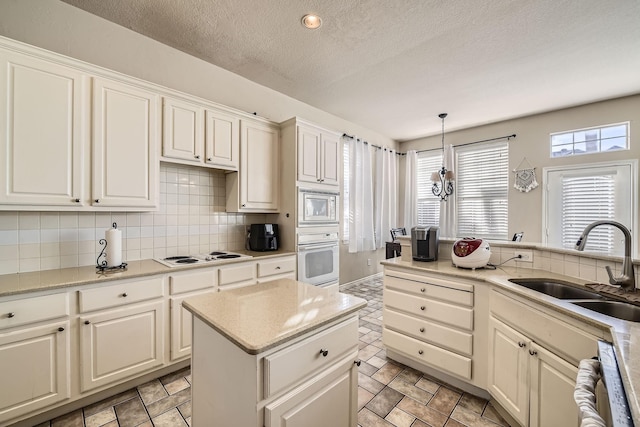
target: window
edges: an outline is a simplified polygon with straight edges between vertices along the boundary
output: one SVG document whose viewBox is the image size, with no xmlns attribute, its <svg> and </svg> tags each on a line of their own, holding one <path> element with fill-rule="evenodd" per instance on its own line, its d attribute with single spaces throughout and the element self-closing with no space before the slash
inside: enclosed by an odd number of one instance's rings
<svg viewBox="0 0 640 427">
<path fill-rule="evenodd" d="M 637 175 L 637 161 L 633 160 L 554 168 L 545 168 L 544 172 L 546 185 L 545 195 L 545 234 L 543 238 L 549 246 L 570 249 L 574 249 L 577 241 L 586 226 L 596 220 L 614 220 L 620 222 L 632 230 L 634 226 L 633 222 L 635 205 L 633 201 L 635 192 L 633 184 Z M 601 226 L 593 229 L 588 238 L 586 250 L 614 255 L 623 255 L 624 243 L 621 233 L 612 227 Z"/>
<path fill-rule="evenodd" d="M 343 216 L 343 241 L 348 242 L 349 238 L 349 198 L 350 194 L 349 190 L 350 184 L 350 164 L 349 147 L 348 143 L 344 142 L 343 145 L 343 192 L 342 196 Z"/>
<path fill-rule="evenodd" d="M 508 142 L 473 145 L 456 149 L 456 172 L 455 192 L 457 215 L 457 234 L 461 237 L 477 237 L 504 240 L 508 238 L 508 190 L 509 182 L 508 159 Z"/>
<path fill-rule="evenodd" d="M 573 131 L 556 133 L 550 135 L 551 149 L 551 157 L 560 157 L 628 149 L 628 138 L 629 122 L 616 124 L 599 127 L 581 129 Z"/>
<path fill-rule="evenodd" d="M 431 184 L 431 176 L 433 172 L 440 169 L 442 165 L 442 152 L 429 151 L 418 153 L 417 164 L 417 188 L 418 206 L 417 223 L 420 225 L 438 225 L 440 214 L 440 198 L 433 195 Z"/>
</svg>

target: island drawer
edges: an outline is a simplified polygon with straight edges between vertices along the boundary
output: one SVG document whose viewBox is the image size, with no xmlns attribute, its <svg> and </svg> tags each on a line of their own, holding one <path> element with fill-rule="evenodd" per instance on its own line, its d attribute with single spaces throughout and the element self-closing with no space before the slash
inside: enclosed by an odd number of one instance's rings
<svg viewBox="0 0 640 427">
<path fill-rule="evenodd" d="M 473 330 L 473 309 L 452 304 L 411 295 L 391 290 L 385 289 L 384 298 L 385 306 L 409 313 L 414 315 L 444 323 L 470 331 Z"/>
<path fill-rule="evenodd" d="M 343 322 L 293 345 L 265 357 L 264 362 L 264 394 L 266 398 L 282 390 L 286 387 L 297 382 L 308 375 L 316 373 L 325 368 L 330 366 L 348 351 L 357 348 L 358 336 L 358 317 L 353 317 Z"/>
<path fill-rule="evenodd" d="M 172 274 L 169 279 L 170 287 L 170 294 L 172 295 L 199 290 L 201 290 L 214 287 L 216 283 L 216 269 L 205 269 L 207 270 L 193 272 Z"/>
<path fill-rule="evenodd" d="M 258 267 L 258 277 L 262 277 L 282 274 L 290 272 L 294 272 L 296 268 L 296 260 L 295 256 L 291 257 L 277 259 L 258 261 L 257 265 Z"/>
<path fill-rule="evenodd" d="M 395 289 L 404 292 L 444 301 L 469 306 L 473 306 L 473 287 L 469 285 L 465 285 L 465 290 L 452 287 L 454 286 L 461 287 L 464 285 L 440 279 L 437 282 L 430 279 L 415 280 L 420 277 L 407 274 L 397 273 L 393 274 L 402 274 L 402 278 L 390 275 L 384 276 L 385 287 L 389 289 Z"/>
<path fill-rule="evenodd" d="M 162 297 L 164 294 L 162 277 L 155 277 L 149 279 L 123 282 L 119 282 L 115 284 L 96 288 L 78 291 L 79 297 L 79 308 L 81 313 L 119 306 Z"/>
<path fill-rule="evenodd" d="M 384 328 L 383 331 L 383 342 L 389 349 L 397 351 L 404 354 L 413 359 L 421 362 L 427 365 L 441 369 L 465 379 L 470 380 L 472 375 L 471 365 L 471 359 L 446 350 L 441 348 Z"/>
<path fill-rule="evenodd" d="M 69 310 L 68 297 L 67 293 L 59 293 L 55 294 L 36 297 L 32 297 L 9 301 L 0 302 L 0 329 L 12 327 L 46 320 L 69 315 Z"/>
<path fill-rule="evenodd" d="M 471 333 L 464 332 L 420 318 L 399 313 L 385 308 L 383 312 L 385 327 L 402 333 L 419 340 L 437 345 L 467 356 L 472 356 L 473 342 L 473 337 Z"/>
</svg>

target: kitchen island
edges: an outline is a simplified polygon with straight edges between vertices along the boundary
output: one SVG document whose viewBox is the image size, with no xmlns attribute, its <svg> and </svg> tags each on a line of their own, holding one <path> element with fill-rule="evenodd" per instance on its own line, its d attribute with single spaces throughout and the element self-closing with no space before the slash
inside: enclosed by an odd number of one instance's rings
<svg viewBox="0 0 640 427">
<path fill-rule="evenodd" d="M 325 425 L 352 427 L 357 425 L 358 310 L 366 306 L 366 301 L 349 295 L 332 293 L 325 289 L 288 279 L 282 279 L 251 286 L 191 298 L 183 301 L 183 306 L 193 314 L 192 383 L 193 426 L 274 426 L 279 425 L 312 427 Z"/>
</svg>

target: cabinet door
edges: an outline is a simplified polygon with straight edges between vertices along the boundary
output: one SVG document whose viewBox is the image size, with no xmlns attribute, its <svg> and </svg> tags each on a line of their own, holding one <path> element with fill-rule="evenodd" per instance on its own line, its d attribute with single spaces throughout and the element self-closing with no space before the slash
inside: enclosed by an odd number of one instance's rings
<svg viewBox="0 0 640 427">
<path fill-rule="evenodd" d="M 528 371 L 529 356 L 528 351 L 531 342 L 524 336 L 495 318 L 490 317 L 489 322 L 489 372 L 488 385 L 490 394 L 522 425 L 528 425 L 529 394 Z"/>
<path fill-rule="evenodd" d="M 185 299 L 213 292 L 213 289 L 207 292 L 193 293 L 184 296 L 171 298 L 170 303 L 171 328 L 170 341 L 170 359 L 172 362 L 187 356 L 191 355 L 192 333 L 192 314 L 182 307 L 182 303 Z"/>
<path fill-rule="evenodd" d="M 203 113 L 204 109 L 199 105 L 185 101 L 169 98 L 164 98 L 163 105 L 163 156 L 192 162 L 195 164 L 203 164 L 203 158 L 202 148 L 204 143 L 203 124 Z"/>
<path fill-rule="evenodd" d="M 339 167 L 342 166 L 338 159 L 342 159 L 341 152 L 342 145 L 338 136 L 336 135 L 326 133 L 322 135 L 321 156 L 321 183 L 328 185 L 339 185 Z"/>
<path fill-rule="evenodd" d="M 353 358 L 347 358 L 333 368 L 307 382 L 265 407 L 265 427 L 355 427 L 357 423 L 356 411 L 357 407 L 357 383 L 358 371 Z"/>
<path fill-rule="evenodd" d="M 241 146 L 240 191 L 240 201 L 241 209 L 264 211 L 277 211 L 279 206 L 279 133 L 277 128 L 261 123 L 245 122 L 241 123 L 242 133 Z"/>
<path fill-rule="evenodd" d="M 239 119 L 232 115 L 213 110 L 206 110 L 205 123 L 205 142 L 206 164 L 214 166 L 223 169 L 237 171 L 239 166 Z"/>
<path fill-rule="evenodd" d="M 0 389 L 0 425 L 4 421 L 42 408 L 70 397 L 70 378 L 69 321 L 60 322 L 32 328 L 23 328 L 12 332 L 0 333 L 0 376 L 4 385 Z"/>
<path fill-rule="evenodd" d="M 163 364 L 163 345 L 164 330 L 163 301 L 121 309 L 105 311 L 97 314 L 80 317 L 81 389 L 85 391 L 133 376 Z"/>
<path fill-rule="evenodd" d="M 531 396 L 530 401 L 530 427 L 540 427 L 556 425 L 560 426 L 575 427 L 579 426 L 578 409 L 573 396 L 578 369 L 574 366 L 542 347 L 533 343 L 531 348 L 530 363 Z"/>
<path fill-rule="evenodd" d="M 92 197 L 94 206 L 121 207 L 156 207 L 158 199 L 157 191 L 159 180 L 159 162 L 157 154 L 159 143 L 159 114 L 160 98 L 157 94 L 119 82 L 95 78 L 94 82 L 93 117 L 93 188 Z"/>
<path fill-rule="evenodd" d="M 302 126 L 297 126 L 298 172 L 298 181 L 319 183 L 321 178 L 320 169 L 321 135 L 319 130 Z"/>
<path fill-rule="evenodd" d="M 81 73 L 72 69 L 17 54 L 1 52 L 0 60 L 0 115 L 0 204 L 55 206 L 73 206 L 82 204 L 82 166 L 83 144 L 89 140 L 85 134 L 88 128 L 82 113 L 86 92 Z"/>
</svg>

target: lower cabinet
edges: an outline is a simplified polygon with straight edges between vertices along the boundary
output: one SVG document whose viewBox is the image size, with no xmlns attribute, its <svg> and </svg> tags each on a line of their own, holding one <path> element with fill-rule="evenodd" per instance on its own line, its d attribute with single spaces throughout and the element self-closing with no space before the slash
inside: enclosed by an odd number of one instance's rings
<svg viewBox="0 0 640 427">
<path fill-rule="evenodd" d="M 0 422 L 33 412 L 66 399 L 70 397 L 70 359 L 69 320 L 64 320 L 35 327 L 29 326 L 6 332 L 0 330 L 0 375 L 3 385 L 0 389 Z"/>
<path fill-rule="evenodd" d="M 549 426 L 553 425 L 572 426 L 579 426 L 578 411 L 573 396 L 578 369 L 549 350 L 495 318 L 490 317 L 490 345 L 489 390 L 493 397 L 523 426 Z"/>
<path fill-rule="evenodd" d="M 164 361 L 164 301 L 159 301 L 82 316 L 79 318 L 80 326 L 80 351 L 82 363 L 81 372 L 81 390 L 85 391 L 121 380 L 163 365 Z"/>
</svg>

